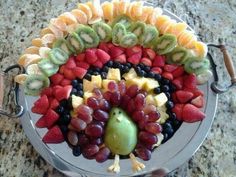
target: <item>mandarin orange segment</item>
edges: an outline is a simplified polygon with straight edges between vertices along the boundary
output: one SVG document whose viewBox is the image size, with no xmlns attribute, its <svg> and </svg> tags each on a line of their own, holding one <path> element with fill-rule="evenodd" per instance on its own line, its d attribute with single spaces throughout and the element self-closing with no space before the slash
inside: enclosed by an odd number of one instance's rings
<svg viewBox="0 0 236 177">
<path fill-rule="evenodd" d="M 42 43 L 44 46 L 48 46 L 48 44 L 52 44 L 56 39 L 56 38 L 54 34 L 48 34 L 44 35 L 41 39 L 42 39 Z"/>
<path fill-rule="evenodd" d="M 69 12 L 64 12 L 66 13 L 61 14 L 58 18 L 62 20 L 66 25 L 69 25 L 77 23 L 76 17 L 74 16 Z"/>
<path fill-rule="evenodd" d="M 197 42 L 194 42 L 194 47 L 195 45 L 194 51 L 197 56 L 202 58 L 206 57 L 208 50 L 207 45 L 204 43 L 199 41 L 195 41 Z"/>
<path fill-rule="evenodd" d="M 182 32 L 178 38 L 178 41 L 179 45 L 184 46 L 184 47 L 188 46 L 188 48 L 193 48 L 194 46 L 194 41 L 198 40 L 196 38 L 196 37 L 192 31 L 185 30 L 183 33 Z"/>
<path fill-rule="evenodd" d="M 71 34 L 72 33 L 76 31 L 76 29 L 81 25 L 77 23 L 77 24 L 68 25 L 67 28 L 67 32 Z"/>
<path fill-rule="evenodd" d="M 39 54 L 41 57 L 42 58 L 47 58 L 48 56 L 48 54 L 51 49 L 52 48 L 44 47 L 40 47 L 39 50 Z"/>
<path fill-rule="evenodd" d="M 78 5 L 78 9 L 82 10 L 86 15 L 88 20 L 90 20 L 91 19 L 93 14 L 92 13 L 92 12 L 90 8 L 87 4 L 79 3 Z"/>
<path fill-rule="evenodd" d="M 16 75 L 14 78 L 14 80 L 16 83 L 23 84 L 24 84 L 25 80 L 26 80 L 28 75 L 26 74 L 18 74 L 20 75 Z"/>
<path fill-rule="evenodd" d="M 118 5 L 118 14 L 120 15 L 125 14 L 128 8 L 128 5 L 129 3 L 125 1 L 120 1 Z"/>
<path fill-rule="evenodd" d="M 57 18 L 53 18 L 50 20 L 50 24 L 51 24 L 62 31 L 66 31 L 67 27 L 65 23 L 62 19 Z"/>
<path fill-rule="evenodd" d="M 101 6 L 103 11 L 103 15 L 104 19 L 111 21 L 113 20 L 113 7 L 114 9 L 113 3 L 109 2 L 105 1 L 107 2 L 104 2 Z"/>
<path fill-rule="evenodd" d="M 112 1 L 113 5 L 113 14 L 115 17 L 119 15 L 119 0 L 114 0 Z"/>
<path fill-rule="evenodd" d="M 64 31 L 62 31 L 58 28 L 55 26 L 51 24 L 49 24 L 49 29 L 52 31 L 56 38 L 63 38 L 64 37 L 63 32 Z"/>
<path fill-rule="evenodd" d="M 34 39 L 33 39 L 31 43 L 32 43 L 33 46 L 40 47 L 43 45 L 42 39 L 40 38 L 36 38 Z"/>
<path fill-rule="evenodd" d="M 38 54 L 39 52 L 39 47 L 33 46 L 28 47 L 27 49 L 25 49 L 24 53 L 27 54 Z"/>
<path fill-rule="evenodd" d="M 135 17 L 132 11 L 134 10 L 132 10 L 135 3 L 136 2 L 132 2 L 128 5 L 126 13 L 127 17 L 128 16 L 133 20 L 135 20 Z"/>
<path fill-rule="evenodd" d="M 161 26 L 167 22 L 168 21 L 170 21 L 170 17 L 166 15 L 161 15 L 157 17 L 155 25 L 156 25 L 156 28 L 160 30 Z"/>
<path fill-rule="evenodd" d="M 90 1 L 86 3 L 88 5 L 92 12 L 92 18 L 95 17 L 101 17 L 103 14 L 100 4 L 98 1 L 99 0 L 97 0 L 92 1 L 94 2 Z"/>
<path fill-rule="evenodd" d="M 143 7 L 142 9 L 143 6 L 143 3 L 145 2 L 141 1 L 136 1 L 133 5 L 131 13 L 131 15 L 135 17 L 139 17 L 142 16 Z"/>
<path fill-rule="evenodd" d="M 151 12 L 148 18 L 148 23 L 154 25 L 155 25 L 158 17 L 161 16 L 162 12 L 162 10 L 161 9 L 157 7 L 158 8 L 154 8 L 152 12 L 152 14 Z"/>
<path fill-rule="evenodd" d="M 184 31 L 186 30 L 188 25 L 184 22 L 180 22 L 175 24 L 174 24 L 170 30 L 169 32 L 172 34 L 173 34 L 177 37 Z"/>
<path fill-rule="evenodd" d="M 78 9 L 75 9 L 70 12 L 76 17 L 77 21 L 81 24 L 87 24 L 88 22 L 88 20 L 87 16 L 82 10 Z"/>
<path fill-rule="evenodd" d="M 36 63 L 41 60 L 41 57 L 39 55 L 35 54 L 24 54 L 19 58 L 18 63 L 18 64 L 25 67 L 29 65 L 30 64 Z"/>
<path fill-rule="evenodd" d="M 148 6 L 144 6 L 142 11 L 142 15 L 138 17 L 137 16 L 137 20 L 141 21 L 146 22 L 151 12 L 153 11 L 153 7 Z"/>
<path fill-rule="evenodd" d="M 53 32 L 51 31 L 52 30 L 47 27 L 45 28 L 44 28 L 40 31 L 40 35 L 41 37 L 47 34 L 53 34 Z"/>
<path fill-rule="evenodd" d="M 167 20 L 163 25 L 162 23 L 162 27 L 161 25 L 159 30 L 160 34 L 164 34 L 168 32 L 168 31 L 172 26 L 173 25 L 177 22 L 174 20 Z"/>
</svg>

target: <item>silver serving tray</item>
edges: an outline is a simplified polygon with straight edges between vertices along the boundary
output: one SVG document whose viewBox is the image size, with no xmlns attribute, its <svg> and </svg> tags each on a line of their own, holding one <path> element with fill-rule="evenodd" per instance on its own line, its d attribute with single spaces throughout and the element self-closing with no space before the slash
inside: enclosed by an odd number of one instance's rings
<svg viewBox="0 0 236 177">
<path fill-rule="evenodd" d="M 134 174 L 131 167 L 131 161 L 128 159 L 121 159 L 120 163 L 121 169 L 119 176 L 127 176 L 144 175 L 148 176 L 157 170 L 164 168 L 171 172 L 188 160 L 198 149 L 206 137 L 213 121 L 217 105 L 218 95 L 211 90 L 211 84 L 215 81 L 212 77 L 208 82 L 199 88 L 205 93 L 205 106 L 203 110 L 207 116 L 203 121 L 189 124 L 184 122 L 171 139 L 157 148 L 152 154 L 152 158 L 148 161 L 143 162 L 146 167 L 143 171 Z M 32 104 L 39 98 L 25 95 L 22 86 L 19 92 L 19 102 L 25 109 L 25 113 L 20 119 L 24 130 L 31 143 L 41 156 L 50 164 L 63 173 L 69 176 L 91 176 L 95 177 L 110 176 L 117 176 L 117 174 L 107 172 L 107 168 L 113 163 L 113 160 L 108 160 L 102 164 L 98 163 L 94 160 L 87 160 L 82 155 L 78 157 L 73 156 L 71 149 L 66 142 L 59 144 L 43 144 L 42 139 L 43 135 L 46 133 L 47 129 L 40 129 L 35 127 L 35 124 L 40 116 L 31 112 Z M 182 21 L 179 17 L 164 9 L 164 14 L 168 15 L 178 22 Z"/>
</svg>

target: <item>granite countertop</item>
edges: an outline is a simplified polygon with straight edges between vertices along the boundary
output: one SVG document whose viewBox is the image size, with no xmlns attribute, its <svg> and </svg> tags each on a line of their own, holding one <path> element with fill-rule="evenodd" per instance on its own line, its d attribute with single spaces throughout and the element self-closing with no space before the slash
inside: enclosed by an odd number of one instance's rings
<svg viewBox="0 0 236 177">
<path fill-rule="evenodd" d="M 169 176 L 208 177 L 231 177 L 236 176 L 236 102 L 236 86 L 226 93 L 219 95 L 218 107 L 213 125 L 207 138 L 194 156 L 181 167 Z M 77 1 L 73 0 L 68 1 L 64 0 L 47 0 L 40 1 L 36 0 L 22 1 L 24 0 L 16 1 L 11 0 L 7 1 L 0 1 L 0 71 L 16 62 L 21 53 L 39 33 L 41 28 L 46 26 L 50 18 L 55 17 L 68 9 L 72 9 L 75 5 Z M 167 9 L 179 16 L 192 27 L 203 41 L 217 43 L 220 37 L 227 44 L 229 52 L 233 58 L 236 67 L 236 0 L 219 0 L 215 1 L 201 0 L 181 0 L 177 1 L 165 0 L 158 0 L 159 6 Z M 54 176 L 59 177 L 63 175 L 46 162 L 34 149 L 26 137 L 20 123 L 19 119 L 14 119 L 4 116 L 0 116 L 0 176 L 6 177 L 11 176 L 23 177 L 42 176 Z M 229 79 L 226 72 L 221 55 L 218 51 L 214 51 L 213 55 L 216 61 L 220 75 L 220 80 L 229 83 Z"/>
</svg>

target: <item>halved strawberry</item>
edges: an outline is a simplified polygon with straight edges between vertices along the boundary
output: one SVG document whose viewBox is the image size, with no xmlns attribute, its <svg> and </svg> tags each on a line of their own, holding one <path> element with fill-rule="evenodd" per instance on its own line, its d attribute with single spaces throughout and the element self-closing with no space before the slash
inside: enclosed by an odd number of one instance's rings
<svg viewBox="0 0 236 177">
<path fill-rule="evenodd" d="M 122 63 L 126 63 L 126 55 L 125 54 L 121 54 L 120 56 L 114 58 L 114 62 L 115 61 Z"/>
<path fill-rule="evenodd" d="M 179 102 L 177 98 L 176 93 L 175 92 L 171 94 L 171 97 L 174 103 L 178 103 Z"/>
<path fill-rule="evenodd" d="M 204 100 L 203 96 L 199 96 L 191 100 L 191 104 L 199 108 L 202 108 L 204 104 Z"/>
<path fill-rule="evenodd" d="M 85 69 L 88 70 L 90 66 L 87 62 L 83 61 L 78 62 L 76 64 L 77 66 Z"/>
<path fill-rule="evenodd" d="M 55 125 L 57 126 L 55 126 L 48 130 L 48 131 L 44 136 L 42 140 L 45 143 L 53 143 L 55 144 L 60 143 L 64 141 L 64 137 L 59 127 L 60 126 Z"/>
<path fill-rule="evenodd" d="M 162 73 L 162 69 L 159 67 L 154 67 L 150 70 L 153 72 L 157 74 L 161 74 Z"/>
<path fill-rule="evenodd" d="M 73 86 L 69 85 L 67 86 L 66 86 L 60 89 L 55 90 L 55 96 L 58 101 L 60 101 L 64 99 L 68 99 L 70 95 L 72 88 L 72 87 Z"/>
<path fill-rule="evenodd" d="M 56 91 L 64 87 L 61 87 L 63 86 L 57 85 L 52 87 L 53 91 L 53 95 L 55 98 L 55 95 Z"/>
<path fill-rule="evenodd" d="M 51 109 L 50 108 L 44 116 L 44 118 L 46 125 L 46 127 L 50 128 L 51 127 L 52 127 L 55 122 L 59 119 L 59 115 L 53 110 Z"/>
<path fill-rule="evenodd" d="M 103 50 L 99 49 L 97 49 L 96 53 L 99 61 L 103 63 L 101 64 L 103 64 L 107 63 L 110 59 L 111 58 L 109 54 Z"/>
<path fill-rule="evenodd" d="M 46 95 L 47 97 L 51 97 L 53 93 L 53 89 L 51 87 L 47 87 L 45 88 L 41 91 L 40 96 Z"/>
<path fill-rule="evenodd" d="M 194 96 L 192 97 L 195 98 L 199 96 L 204 96 L 204 92 L 200 90 L 197 88 L 195 89 L 185 88 L 182 90 L 192 92 Z"/>
<path fill-rule="evenodd" d="M 156 55 L 155 51 L 149 48 L 144 48 L 143 51 L 143 57 L 148 58 L 151 60 L 153 60 L 156 56 Z"/>
<path fill-rule="evenodd" d="M 182 116 L 184 104 L 175 104 L 175 105 L 172 109 L 172 113 L 173 111 L 176 115 L 176 118 L 181 121 L 182 120 Z"/>
<path fill-rule="evenodd" d="M 98 60 L 92 64 L 94 67 L 101 68 L 103 67 L 103 63 L 99 60 Z"/>
<path fill-rule="evenodd" d="M 59 106 L 59 104 L 58 100 L 54 98 L 54 100 L 53 98 L 50 102 L 50 108 L 54 110 Z"/>
<path fill-rule="evenodd" d="M 165 57 L 161 55 L 156 55 L 156 56 L 153 61 L 152 66 L 155 67 L 163 67 L 165 64 Z"/>
<path fill-rule="evenodd" d="M 201 111 L 200 110 L 200 109 L 191 104 L 186 104 L 183 108 L 182 116 L 183 120 L 184 121 L 190 123 L 191 123 L 203 120 L 205 118 L 205 114 Z"/>
<path fill-rule="evenodd" d="M 134 54 L 127 59 L 127 61 L 133 64 L 135 64 L 135 65 L 140 63 L 141 58 L 142 54 L 140 53 L 136 53 Z"/>
<path fill-rule="evenodd" d="M 63 74 L 57 73 L 55 74 L 50 77 L 50 81 L 51 81 L 53 85 L 57 85 L 60 84 L 60 83 L 63 79 L 64 78 Z"/>
<path fill-rule="evenodd" d="M 181 103 L 185 103 L 189 101 L 193 98 L 193 93 L 191 92 L 181 90 L 177 90 L 179 91 L 176 91 L 176 95 L 179 102 Z"/>
<path fill-rule="evenodd" d="M 162 75 L 162 77 L 168 79 L 169 80 L 173 80 L 173 76 L 172 73 L 168 72 L 163 72 Z"/>
<path fill-rule="evenodd" d="M 45 122 L 44 116 L 43 116 L 39 118 L 35 125 L 37 128 L 46 128 L 47 127 L 46 124 L 46 120 Z"/>
<path fill-rule="evenodd" d="M 62 74 L 64 74 L 64 69 L 66 68 L 65 65 L 61 65 L 59 69 L 59 73 Z"/>
<path fill-rule="evenodd" d="M 109 52 L 109 48 L 107 43 L 103 42 L 101 42 L 98 47 L 100 49 L 108 53 Z"/>
<path fill-rule="evenodd" d="M 151 66 L 150 67 L 152 66 L 152 62 L 149 58 L 143 57 L 140 62 L 147 66 Z"/>
<path fill-rule="evenodd" d="M 87 63 L 92 64 L 98 60 L 96 53 L 96 49 L 94 49 L 90 48 L 92 49 L 87 49 L 85 52 L 85 58 L 87 62 Z"/>
<path fill-rule="evenodd" d="M 76 67 L 72 69 L 74 75 L 78 78 L 83 79 L 83 78 L 87 72 L 87 70 L 83 68 L 79 67 Z"/>
<path fill-rule="evenodd" d="M 179 78 L 175 78 L 172 82 L 178 90 L 182 89 L 183 87 L 183 77 L 177 77 Z"/>
<path fill-rule="evenodd" d="M 184 87 L 187 88 L 192 89 L 196 89 L 197 85 L 197 79 L 195 74 L 187 74 L 189 75 L 185 75 L 184 78 Z"/>
<path fill-rule="evenodd" d="M 85 60 L 85 53 L 81 53 L 77 55 L 75 59 L 76 61 L 80 62 Z"/>
<path fill-rule="evenodd" d="M 112 59 L 117 57 L 124 53 L 124 51 L 121 47 L 115 46 L 114 46 L 109 49 L 109 53 Z"/>
<path fill-rule="evenodd" d="M 182 66 L 178 66 L 178 68 L 173 71 L 172 74 L 174 78 L 176 78 L 182 76 L 184 73 L 184 68 Z"/>
<path fill-rule="evenodd" d="M 35 101 L 33 108 L 32 106 L 31 110 L 33 113 L 41 114 L 45 114 L 47 111 L 49 107 L 49 103 L 48 98 L 46 95 L 41 96 L 36 102 Z"/>
<path fill-rule="evenodd" d="M 76 63 L 75 62 L 74 57 L 70 57 L 66 63 L 65 66 L 67 69 L 71 69 L 75 67 L 76 67 Z"/>
<path fill-rule="evenodd" d="M 166 72 L 170 72 L 171 73 L 179 67 L 176 65 L 171 64 L 170 66 L 170 64 L 166 64 L 164 67 L 164 69 Z"/>
<path fill-rule="evenodd" d="M 72 85 L 71 84 L 71 80 L 67 79 L 63 79 L 60 84 L 62 86 Z"/>
<path fill-rule="evenodd" d="M 142 54 L 142 50 L 141 46 L 135 46 L 133 47 L 127 48 L 126 51 L 126 55 L 129 57 L 133 56 L 135 54 L 139 53 L 141 59 Z"/>
<path fill-rule="evenodd" d="M 76 77 L 72 71 L 72 69 L 65 68 L 64 70 L 64 74 L 65 78 L 70 80 L 74 80 Z M 75 67 L 76 67 L 76 66 L 75 65 Z"/>
</svg>

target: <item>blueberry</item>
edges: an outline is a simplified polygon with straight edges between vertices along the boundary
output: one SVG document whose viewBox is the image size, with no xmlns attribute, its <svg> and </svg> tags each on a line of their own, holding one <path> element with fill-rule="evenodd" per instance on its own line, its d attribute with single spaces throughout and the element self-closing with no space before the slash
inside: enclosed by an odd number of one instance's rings
<svg viewBox="0 0 236 177">
<path fill-rule="evenodd" d="M 165 94 L 169 101 L 171 98 L 171 96 L 169 92 L 165 92 Z"/>
<path fill-rule="evenodd" d="M 169 138 L 173 136 L 174 132 L 173 128 L 171 127 L 172 128 L 167 128 L 163 131 L 165 131 L 165 133 L 167 133 Z"/>
<path fill-rule="evenodd" d="M 170 82 L 171 81 L 165 78 L 162 78 L 161 81 L 162 84 L 168 85 Z"/>
<path fill-rule="evenodd" d="M 60 105 L 65 108 L 67 107 L 68 103 L 69 102 L 65 99 L 64 99 L 60 101 Z"/>
<path fill-rule="evenodd" d="M 79 83 L 77 87 L 77 90 L 83 90 L 83 84 L 81 83 Z"/>
<path fill-rule="evenodd" d="M 170 92 L 174 92 L 176 89 L 176 87 L 172 84 L 169 85 L 170 91 Z"/>
<path fill-rule="evenodd" d="M 176 114 L 174 112 L 168 111 L 170 112 L 167 112 L 169 116 L 169 119 L 172 121 L 176 120 Z"/>
<path fill-rule="evenodd" d="M 80 90 L 77 92 L 77 96 L 83 97 L 83 92 L 84 91 Z"/>
<path fill-rule="evenodd" d="M 99 75 L 99 72 L 95 71 L 94 70 L 93 75 L 97 76 L 95 75 Z"/>
<path fill-rule="evenodd" d="M 95 72 L 99 72 L 98 73 L 100 72 L 100 68 L 93 68 L 94 73 Z"/>
<path fill-rule="evenodd" d="M 182 122 L 176 119 L 172 121 L 172 124 L 175 131 L 181 126 Z"/>
<path fill-rule="evenodd" d="M 101 75 L 102 79 L 106 79 L 107 75 L 107 73 L 106 72 L 102 72 Z"/>
<path fill-rule="evenodd" d="M 70 94 L 73 95 L 77 95 L 77 89 L 76 88 L 72 88 L 72 90 Z"/>
<path fill-rule="evenodd" d="M 111 67 L 113 66 L 113 61 L 108 61 L 106 64 L 106 66 Z"/>
<path fill-rule="evenodd" d="M 127 62 L 125 65 L 130 68 L 132 67 L 132 64 Z"/>
<path fill-rule="evenodd" d="M 155 87 L 157 88 L 153 88 L 155 89 L 153 90 L 155 94 L 160 94 L 161 92 L 161 91 L 160 87 Z"/>
<path fill-rule="evenodd" d="M 77 87 L 79 83 L 78 84 L 78 80 L 74 79 L 76 80 L 72 80 L 71 84 L 75 89 Z"/>
<path fill-rule="evenodd" d="M 150 67 L 145 65 L 144 66 L 143 70 L 146 72 L 149 72 L 150 71 Z"/>
<path fill-rule="evenodd" d="M 158 81 L 158 82 L 162 80 L 162 78 L 160 74 L 155 74 L 154 78 L 156 78 L 154 79 Z"/>
<path fill-rule="evenodd" d="M 91 81 L 91 74 L 87 73 L 84 77 L 85 79 Z"/>
<path fill-rule="evenodd" d="M 162 131 L 163 137 L 162 144 L 166 142 L 169 138 L 167 133 L 163 132 Z"/>
<path fill-rule="evenodd" d="M 163 92 L 168 92 L 170 89 L 168 85 L 163 85 L 162 84 L 161 89 Z"/>
<path fill-rule="evenodd" d="M 156 77 L 155 76 L 155 73 L 151 72 L 148 72 L 147 75 L 147 77 L 152 78 Z"/>
<path fill-rule="evenodd" d="M 143 70 L 138 70 L 137 73 L 137 75 L 141 77 L 145 77 L 146 76 L 146 72 Z"/>
<path fill-rule="evenodd" d="M 70 122 L 71 118 L 70 114 L 64 114 L 60 116 L 59 120 L 59 124 L 62 125 L 68 125 Z"/>
<path fill-rule="evenodd" d="M 123 63 L 122 65 L 121 63 L 119 66 L 120 71 L 123 71 L 124 67 Z"/>
<path fill-rule="evenodd" d="M 172 126 L 170 122 L 166 122 L 162 125 L 164 132 L 166 128 L 167 129 L 171 128 L 172 130 Z"/>
<path fill-rule="evenodd" d="M 72 152 L 74 156 L 80 156 L 81 154 L 81 150 L 80 146 L 75 146 L 77 147 L 73 147 Z"/>
<path fill-rule="evenodd" d="M 64 107 L 60 105 L 59 105 L 56 110 L 56 111 L 58 114 L 62 114 L 64 111 Z"/>
<path fill-rule="evenodd" d="M 174 107 L 174 103 L 171 101 L 167 101 L 166 104 L 167 109 L 172 109 Z"/>
<path fill-rule="evenodd" d="M 120 67 L 120 63 L 115 61 L 113 63 L 113 67 L 115 68 L 119 68 Z"/>
<path fill-rule="evenodd" d="M 109 67 L 108 66 L 104 66 L 102 70 L 103 72 L 107 73 L 109 69 Z"/>
<path fill-rule="evenodd" d="M 67 125 L 61 125 L 59 126 L 62 133 L 65 138 L 67 137 L 68 128 Z"/>
<path fill-rule="evenodd" d="M 125 73 L 129 72 L 130 69 L 126 64 L 123 69 L 123 73 Z"/>
</svg>

